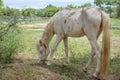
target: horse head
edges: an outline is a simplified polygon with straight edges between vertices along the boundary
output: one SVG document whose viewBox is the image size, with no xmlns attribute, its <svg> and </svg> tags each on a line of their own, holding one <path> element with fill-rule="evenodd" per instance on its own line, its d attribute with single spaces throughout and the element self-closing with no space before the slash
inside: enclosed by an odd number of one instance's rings
<svg viewBox="0 0 120 80">
<path fill-rule="evenodd" d="M 45 62 L 47 58 L 49 53 L 50 53 L 49 47 L 45 45 L 47 44 L 43 43 L 40 39 L 37 44 L 37 48 L 39 56 L 39 62 L 42 62 L 40 61 Z"/>
</svg>

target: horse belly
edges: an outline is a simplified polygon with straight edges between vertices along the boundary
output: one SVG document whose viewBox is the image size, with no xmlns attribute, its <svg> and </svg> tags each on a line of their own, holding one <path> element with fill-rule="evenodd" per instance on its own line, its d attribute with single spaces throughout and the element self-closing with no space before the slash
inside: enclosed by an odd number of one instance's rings
<svg viewBox="0 0 120 80">
<path fill-rule="evenodd" d="M 80 37 L 84 35 L 84 33 L 82 25 L 81 25 L 76 22 L 75 23 L 71 22 L 74 24 L 69 23 L 68 27 L 67 25 L 68 31 L 67 32 L 69 37 Z"/>
<path fill-rule="evenodd" d="M 79 28 L 75 28 L 71 29 L 71 30 L 68 35 L 70 37 L 80 37 L 84 35 L 83 29 L 81 28 L 77 29 Z"/>
</svg>

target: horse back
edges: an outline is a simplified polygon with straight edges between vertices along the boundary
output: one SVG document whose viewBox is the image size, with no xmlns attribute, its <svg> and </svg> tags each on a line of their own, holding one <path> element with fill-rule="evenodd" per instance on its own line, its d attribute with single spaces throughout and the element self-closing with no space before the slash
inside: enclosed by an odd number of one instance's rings
<svg viewBox="0 0 120 80">
<path fill-rule="evenodd" d="M 100 25 L 100 22 L 98 25 L 98 21 L 99 23 L 101 19 L 100 18 L 99 20 L 100 16 L 99 8 L 95 7 L 95 9 L 93 6 L 92 8 L 78 9 L 64 9 L 60 11 L 53 16 L 54 20 L 54 30 L 56 34 L 61 34 L 66 35 L 72 37 L 79 37 L 85 35 L 84 30 L 85 26 L 86 26 L 85 24 L 91 25 L 92 24 L 93 26 Z M 87 26 L 90 27 L 92 26 Z"/>
</svg>

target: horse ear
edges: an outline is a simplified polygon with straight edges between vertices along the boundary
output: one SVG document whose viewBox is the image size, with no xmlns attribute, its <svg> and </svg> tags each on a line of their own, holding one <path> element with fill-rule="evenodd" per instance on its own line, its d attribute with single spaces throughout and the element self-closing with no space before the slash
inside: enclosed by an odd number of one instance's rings
<svg viewBox="0 0 120 80">
<path fill-rule="evenodd" d="M 44 44 L 42 45 L 46 48 L 48 47 Z"/>
<path fill-rule="evenodd" d="M 43 43 L 42 42 L 40 39 L 39 42 L 42 46 L 43 45 L 46 49 L 48 47 Z"/>
</svg>

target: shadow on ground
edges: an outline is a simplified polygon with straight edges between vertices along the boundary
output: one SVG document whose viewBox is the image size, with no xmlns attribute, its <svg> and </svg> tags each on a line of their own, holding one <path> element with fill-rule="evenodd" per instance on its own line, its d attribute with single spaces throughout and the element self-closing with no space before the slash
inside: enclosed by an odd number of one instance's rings
<svg viewBox="0 0 120 80">
<path fill-rule="evenodd" d="M 69 65 L 65 66 L 63 64 L 64 60 L 63 58 L 61 59 L 57 59 L 53 60 L 53 63 L 49 66 L 45 65 L 45 64 L 43 65 L 37 62 L 37 59 L 17 59 L 12 62 L 13 63 L 5 64 L 0 64 L 0 75 L 1 79 L 0 80 L 92 80 L 91 78 L 92 72 L 93 74 L 95 67 L 95 65 L 94 62 L 88 71 L 88 74 L 87 74 L 82 71 L 82 67 L 85 65 L 85 61 L 83 61 L 79 62 L 81 60 L 78 58 L 76 58 L 76 61 L 79 61 L 77 62 L 71 61 L 71 63 Z M 120 78 L 120 72 L 118 71 L 114 71 L 114 70 L 115 67 L 119 69 L 115 69 L 116 70 L 120 70 L 119 67 L 116 67 L 116 65 L 120 65 L 120 64 L 116 62 L 116 60 L 120 59 L 120 58 L 115 58 L 111 60 L 111 70 L 110 68 L 111 72 L 109 74 L 109 79 L 107 80 L 119 80 Z"/>
</svg>

